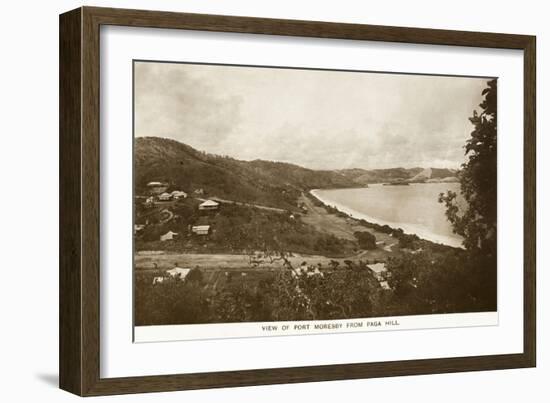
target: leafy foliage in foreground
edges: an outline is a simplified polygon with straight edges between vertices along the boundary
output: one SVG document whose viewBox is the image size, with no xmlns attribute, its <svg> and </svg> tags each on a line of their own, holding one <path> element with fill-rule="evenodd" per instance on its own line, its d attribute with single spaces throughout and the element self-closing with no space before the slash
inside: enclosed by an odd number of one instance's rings
<svg viewBox="0 0 550 403">
<path fill-rule="evenodd" d="M 152 285 L 153 274 L 139 274 L 136 279 L 136 325 L 246 322 L 257 321 L 290 321 L 339 319 L 446 313 L 492 311 L 496 310 L 496 301 L 493 297 L 490 285 L 493 279 L 488 271 L 479 269 L 478 262 L 470 260 L 465 251 L 457 250 L 439 254 L 428 250 L 414 254 L 406 253 L 390 259 L 385 276 L 390 289 L 384 288 L 365 262 L 346 261 L 346 265 L 332 264 L 320 268 L 320 275 L 293 274 L 294 269 L 286 259 L 282 269 L 264 273 L 258 280 L 245 280 L 239 275 L 214 289 L 203 282 L 201 275 L 193 274 L 201 281 L 195 281 L 171 279 L 159 284 Z"/>
<path fill-rule="evenodd" d="M 471 267 L 475 267 L 480 272 L 477 277 L 480 280 L 471 287 L 485 287 L 485 298 L 492 301 L 492 305 L 496 305 L 497 291 L 497 80 L 491 80 L 483 91 L 484 98 L 480 106 L 482 113 L 474 112 L 470 120 L 474 127 L 470 137 L 465 146 L 465 153 L 468 157 L 468 161 L 463 165 L 460 177 L 461 193 L 466 203 L 466 209 L 461 209 L 457 200 L 457 194 L 453 192 L 440 195 L 439 201 L 445 204 L 447 217 L 453 226 L 454 232 L 463 236 L 468 258 L 466 263 Z"/>
<path fill-rule="evenodd" d="M 480 106 L 482 111 L 479 115 L 475 110 L 470 120 L 474 127 L 470 137 L 465 146 L 465 153 L 468 157 L 468 161 L 463 164 L 460 179 L 461 193 L 466 202 L 466 208 L 461 210 L 457 201 L 457 193 L 450 192 L 440 195 L 440 201 L 446 205 L 446 214 L 456 233 L 464 237 L 464 245 L 466 249 L 472 251 L 477 249 L 491 255 L 496 255 L 497 194 L 497 83 L 495 79 L 488 82 L 488 86 L 482 93 L 485 97 Z"/>
</svg>

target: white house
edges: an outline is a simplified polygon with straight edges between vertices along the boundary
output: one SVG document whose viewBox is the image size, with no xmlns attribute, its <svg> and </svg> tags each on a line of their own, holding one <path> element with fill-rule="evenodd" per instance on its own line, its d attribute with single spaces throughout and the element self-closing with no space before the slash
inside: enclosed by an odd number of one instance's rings
<svg viewBox="0 0 550 403">
<path fill-rule="evenodd" d="M 158 196 L 159 201 L 167 201 L 171 200 L 172 196 L 171 194 L 164 192 Z"/>
<path fill-rule="evenodd" d="M 206 200 L 206 201 L 200 204 L 199 206 L 199 210 L 217 210 L 220 204 L 212 200 Z"/>
<path fill-rule="evenodd" d="M 373 273 L 376 278 L 379 282 L 382 288 L 386 289 L 390 289 L 390 287 L 386 279 L 386 275 L 387 269 L 385 265 L 385 263 L 375 263 L 373 264 L 368 264 L 367 266 Z"/>
<path fill-rule="evenodd" d="M 160 241 L 165 241 L 172 240 L 179 235 L 178 234 L 178 233 L 171 231 L 169 231 L 165 234 L 160 236 Z"/>
<path fill-rule="evenodd" d="M 385 266 L 385 263 L 375 263 L 373 264 L 368 264 L 367 266 L 373 273 L 378 279 L 381 279 L 387 270 Z"/>
<path fill-rule="evenodd" d="M 176 190 L 171 193 L 171 197 L 175 200 L 183 199 L 187 198 L 187 193 L 180 191 Z"/>
<path fill-rule="evenodd" d="M 186 276 L 187 276 L 191 269 L 187 268 L 181 268 L 176 266 L 172 269 L 166 271 L 170 276 L 174 278 L 178 278 L 182 280 L 184 280 Z"/>
<path fill-rule="evenodd" d="M 160 182 L 148 182 L 147 187 L 152 194 L 160 194 L 164 192 L 165 192 L 168 187 L 168 184 Z"/>
<path fill-rule="evenodd" d="M 191 231 L 192 229 L 192 233 L 199 235 L 208 235 L 210 231 L 210 225 L 198 225 L 196 226 L 192 226 Z"/>
</svg>

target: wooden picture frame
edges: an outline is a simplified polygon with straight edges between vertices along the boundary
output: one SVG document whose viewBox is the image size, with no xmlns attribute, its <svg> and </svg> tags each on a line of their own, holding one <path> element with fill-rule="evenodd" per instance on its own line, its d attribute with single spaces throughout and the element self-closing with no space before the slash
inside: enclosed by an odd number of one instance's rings
<svg viewBox="0 0 550 403">
<path fill-rule="evenodd" d="M 366 25 L 193 14 L 152 11 L 83 7 L 60 15 L 60 327 L 60 388 L 78 395 L 87 396 L 255 385 L 319 381 L 532 367 L 536 364 L 536 297 L 535 293 L 536 219 L 536 151 L 535 147 L 536 81 L 536 42 L 534 36 Z M 334 365 L 118 378 L 100 378 L 100 371 L 99 259 L 100 231 L 99 112 L 100 30 L 101 25 L 113 25 L 309 37 L 474 47 L 524 50 L 524 266 L 523 271 L 524 293 L 523 354 L 513 354 Z"/>
</svg>

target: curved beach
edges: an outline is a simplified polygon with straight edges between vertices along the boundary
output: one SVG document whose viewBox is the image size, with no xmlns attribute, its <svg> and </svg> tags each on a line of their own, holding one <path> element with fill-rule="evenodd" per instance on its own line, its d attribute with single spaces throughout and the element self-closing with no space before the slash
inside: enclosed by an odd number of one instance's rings
<svg viewBox="0 0 550 403">
<path fill-rule="evenodd" d="M 359 211 L 339 201 L 333 200 L 327 192 L 328 189 L 312 189 L 310 194 L 326 205 L 333 207 L 353 218 L 358 219 L 362 219 L 368 222 L 383 225 L 387 225 L 394 229 L 401 228 L 406 234 L 414 234 L 423 239 L 436 243 L 458 248 L 462 248 L 462 239 L 458 235 L 450 236 L 436 233 L 429 228 L 419 224 L 392 221 L 373 216 L 363 211 Z M 338 189 L 331 189 L 331 191 Z"/>
</svg>

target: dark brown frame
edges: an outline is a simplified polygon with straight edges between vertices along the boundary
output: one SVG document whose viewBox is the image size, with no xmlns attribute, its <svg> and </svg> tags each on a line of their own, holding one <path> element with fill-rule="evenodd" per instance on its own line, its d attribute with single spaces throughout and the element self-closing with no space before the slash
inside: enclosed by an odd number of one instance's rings
<svg viewBox="0 0 550 403">
<path fill-rule="evenodd" d="M 532 367 L 536 366 L 536 209 L 536 40 L 535 36 L 319 22 L 101 8 L 83 7 L 60 15 L 60 303 L 60 388 L 82 396 L 269 384 L 288 383 L 470 371 Z M 100 178 L 99 123 L 99 38 L 101 25 L 114 25 L 310 37 L 511 49 L 524 50 L 524 352 L 516 354 L 317 366 L 118 378 L 100 378 L 99 255 L 99 182 Z"/>
</svg>

